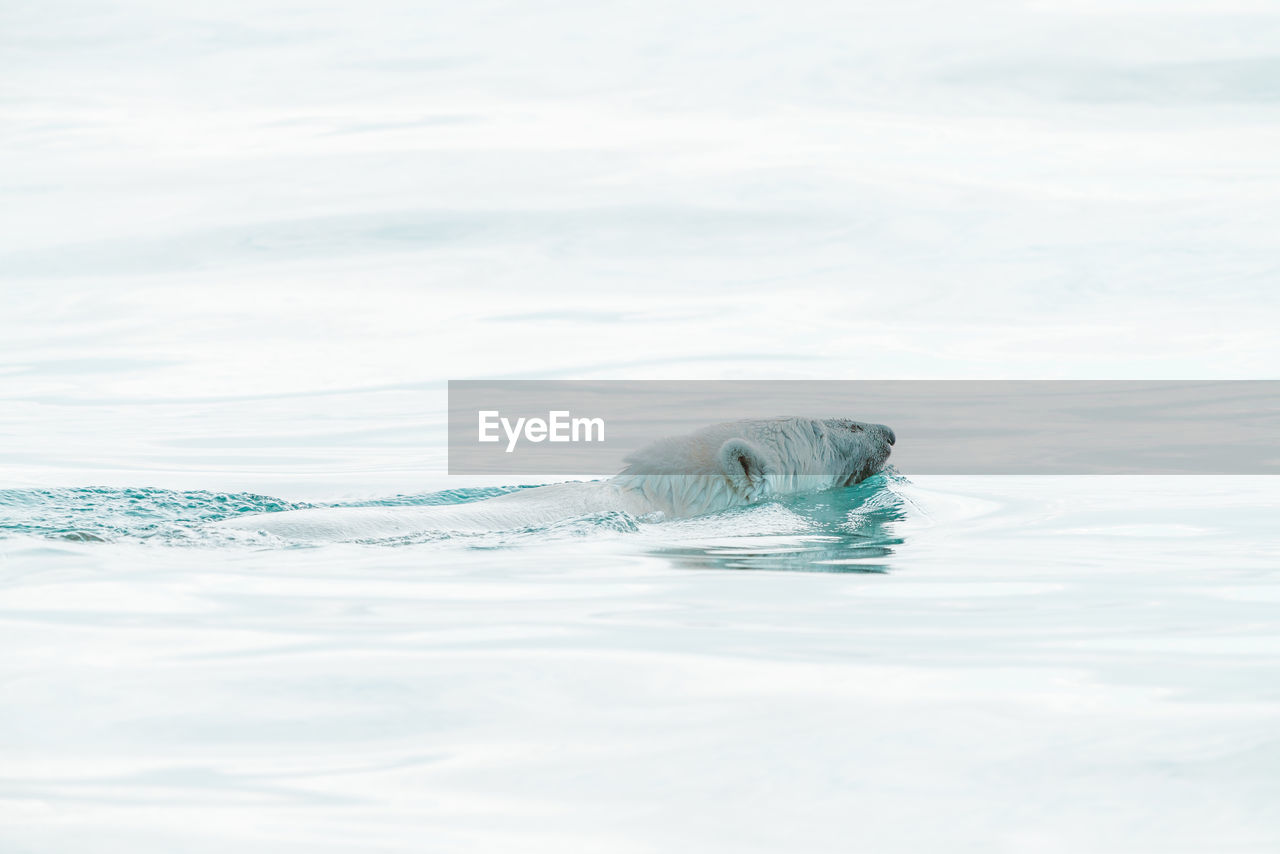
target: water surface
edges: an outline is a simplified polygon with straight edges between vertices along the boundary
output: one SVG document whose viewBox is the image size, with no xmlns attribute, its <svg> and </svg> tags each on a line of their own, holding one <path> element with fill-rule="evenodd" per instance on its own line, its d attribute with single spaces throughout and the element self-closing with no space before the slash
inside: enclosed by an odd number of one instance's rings
<svg viewBox="0 0 1280 854">
<path fill-rule="evenodd" d="M 1280 12 L 1256 2 L 683 3 L 270 3 L 48 2 L 0 7 L 0 850 L 6 852 L 733 852 L 1273 852 L 1280 849 L 1280 575 L 1275 521 L 1280 488 L 1267 478 L 940 478 L 909 469 L 842 492 L 661 526 L 610 513 L 538 529 L 324 544 L 218 534 L 214 520 L 304 506 L 475 500 L 522 480 L 445 477 L 445 382 L 451 379 L 1276 379 L 1280 365 L 1275 224 L 1280 218 L 1280 119 L 1275 82 Z"/>
<path fill-rule="evenodd" d="M 208 520 L 303 505 L 257 495 L 136 489 L 10 490 L 0 494 L 6 701 L 0 714 L 6 836 L 17 850 L 100 850 L 104 842 L 131 850 L 367 850 L 578 848 L 754 850 L 907 850 L 1009 848 L 1179 850 L 1265 850 L 1274 843 L 1280 668 L 1276 518 L 1280 492 L 1270 478 L 906 478 L 890 474 L 851 488 L 699 519 L 653 524 L 612 513 L 537 529 L 374 542 L 310 544 L 212 532 Z M 397 504 L 476 500 L 492 489 L 388 498 Z"/>
</svg>

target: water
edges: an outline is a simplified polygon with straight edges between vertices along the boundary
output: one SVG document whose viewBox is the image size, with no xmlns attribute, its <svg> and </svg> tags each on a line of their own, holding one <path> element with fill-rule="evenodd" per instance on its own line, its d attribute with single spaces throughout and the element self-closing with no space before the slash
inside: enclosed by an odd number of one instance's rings
<svg viewBox="0 0 1280 854">
<path fill-rule="evenodd" d="M 0 836 L 3 852 L 833 851 L 1268 852 L 1280 849 L 1280 487 L 1271 478 L 952 477 L 892 471 L 857 488 L 663 525 L 612 513 L 537 528 L 325 544 L 219 531 L 217 519 L 303 507 L 466 502 L 524 485 L 520 479 L 445 477 L 445 381 L 464 378 L 775 379 L 1275 379 L 1280 363 L 1274 224 L 1280 217 L 1275 8 L 1239 3 L 702 3 L 600 4 L 220 2 L 215 9 L 140 0 L 104 5 L 59 0 L 0 8 Z"/>
<path fill-rule="evenodd" d="M 6 701 L 0 709 L 5 835 L 14 850 L 365 850 L 578 848 L 752 850 L 940 849 L 1265 850 L 1274 843 L 1280 689 L 1280 592 L 1274 524 L 1280 493 L 1270 478 L 1070 477 L 908 478 L 892 474 L 846 489 L 699 519 L 653 524 L 614 514 L 528 530 L 320 545 L 220 533 L 208 521 L 302 505 L 256 495 L 133 489 L 9 490 L 0 495 Z M 476 501 L 493 489 L 393 498 L 396 504 Z"/>
</svg>

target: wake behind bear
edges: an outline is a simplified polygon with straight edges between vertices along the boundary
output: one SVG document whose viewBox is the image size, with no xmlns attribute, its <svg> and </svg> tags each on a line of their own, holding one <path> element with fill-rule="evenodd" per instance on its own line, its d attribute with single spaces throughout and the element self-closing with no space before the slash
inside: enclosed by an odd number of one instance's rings
<svg viewBox="0 0 1280 854">
<path fill-rule="evenodd" d="M 625 469 L 606 481 L 555 484 L 522 490 L 467 504 L 413 507 L 318 508 L 246 516 L 217 523 L 226 528 L 264 532 L 293 539 L 343 540 L 403 536 L 431 530 L 486 531 L 546 524 L 594 513 L 616 511 L 653 519 L 688 518 L 787 496 L 855 484 L 880 471 L 887 461 L 896 436 L 887 426 L 842 419 L 784 417 L 719 423 L 687 435 L 660 440 L 627 456 Z"/>
</svg>

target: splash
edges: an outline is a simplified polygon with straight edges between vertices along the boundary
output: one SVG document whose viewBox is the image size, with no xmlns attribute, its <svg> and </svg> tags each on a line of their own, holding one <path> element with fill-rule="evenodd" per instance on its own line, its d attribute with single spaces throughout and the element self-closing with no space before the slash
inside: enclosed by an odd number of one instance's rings
<svg viewBox="0 0 1280 854">
<path fill-rule="evenodd" d="M 251 493 L 223 493 L 204 491 L 176 491 L 153 488 L 76 487 L 51 489 L 0 489 L 0 538 L 23 535 L 82 542 L 106 542 L 128 540 L 183 544 L 203 542 L 207 537 L 204 529 L 210 523 L 246 514 L 283 511 L 313 506 Z"/>
<path fill-rule="evenodd" d="M 631 539 L 641 552 L 670 559 L 674 565 L 687 568 L 802 570 L 828 572 L 883 572 L 886 558 L 901 541 L 895 533 L 896 524 L 917 510 L 904 490 L 910 482 L 890 470 L 855 486 L 683 520 L 664 522 L 614 511 L 588 514 L 544 524 L 485 531 L 439 529 L 386 538 L 353 538 L 347 542 L 370 547 L 439 546 L 483 550 L 533 547 L 557 542 Z M 525 488 L 522 486 L 455 489 L 366 500 L 328 503 L 293 502 L 259 494 L 132 488 L 85 487 L 56 489 L 0 490 L 0 538 L 31 537 L 82 543 L 148 543 L 162 546 L 292 548 L 323 545 L 317 542 L 221 528 L 213 523 L 244 516 L 312 508 L 443 507 L 466 504 Z"/>
</svg>

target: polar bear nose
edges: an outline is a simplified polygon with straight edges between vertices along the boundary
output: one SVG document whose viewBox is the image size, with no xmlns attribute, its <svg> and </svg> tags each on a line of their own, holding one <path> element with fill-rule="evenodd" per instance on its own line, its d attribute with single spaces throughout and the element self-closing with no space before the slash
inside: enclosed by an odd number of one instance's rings
<svg viewBox="0 0 1280 854">
<path fill-rule="evenodd" d="M 885 425 L 876 425 L 882 432 L 887 443 L 891 446 L 895 445 L 896 441 L 896 435 L 892 429 Z"/>
</svg>

